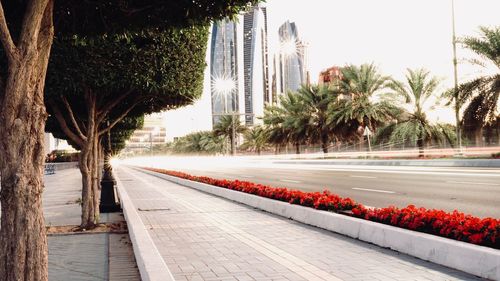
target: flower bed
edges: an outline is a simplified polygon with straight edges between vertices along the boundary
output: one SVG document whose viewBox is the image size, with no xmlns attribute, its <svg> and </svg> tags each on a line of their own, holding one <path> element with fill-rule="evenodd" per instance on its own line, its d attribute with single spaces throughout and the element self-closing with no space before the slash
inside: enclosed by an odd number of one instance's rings
<svg viewBox="0 0 500 281">
<path fill-rule="evenodd" d="M 322 192 L 306 192 L 284 188 L 279 188 L 245 181 L 233 180 L 223 180 L 200 176 L 195 176 L 180 172 L 153 168 L 144 168 L 144 169 L 165 174 L 172 176 L 234 190 L 272 199 L 313 208 L 320 210 L 345 213 L 347 210 L 351 216 L 372 221 L 430 234 L 498 249 L 500 249 L 500 220 L 491 218 L 479 218 L 456 211 L 450 212 L 439 210 L 420 208 L 410 205 L 405 208 L 399 208 L 392 206 L 384 208 L 369 209 L 349 198 L 343 198 L 326 190 Z"/>
</svg>

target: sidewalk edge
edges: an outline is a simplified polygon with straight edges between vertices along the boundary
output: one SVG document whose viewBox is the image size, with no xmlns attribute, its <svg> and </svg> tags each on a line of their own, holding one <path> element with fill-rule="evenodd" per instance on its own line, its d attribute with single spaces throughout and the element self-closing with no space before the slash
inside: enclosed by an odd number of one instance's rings
<svg viewBox="0 0 500 281">
<path fill-rule="evenodd" d="M 500 250 L 475 245 L 423 233 L 417 232 L 382 224 L 350 217 L 330 212 L 320 211 L 314 209 L 236 191 L 179 178 L 134 167 L 139 171 L 185 186 L 247 205 L 287 218 L 310 225 L 341 234 L 402 253 L 488 279 L 500 280 Z"/>
<path fill-rule="evenodd" d="M 117 188 L 123 211 L 128 226 L 130 238 L 132 242 L 134 253 L 141 277 L 141 281 L 174 281 L 175 279 L 165 263 L 158 250 L 151 238 L 135 207 L 128 194 L 124 188 L 119 178 L 116 178 L 117 184 Z"/>
</svg>

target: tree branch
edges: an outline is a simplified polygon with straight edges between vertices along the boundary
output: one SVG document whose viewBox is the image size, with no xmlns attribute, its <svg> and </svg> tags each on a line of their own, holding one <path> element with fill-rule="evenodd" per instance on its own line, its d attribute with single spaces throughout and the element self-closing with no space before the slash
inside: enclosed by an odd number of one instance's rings
<svg viewBox="0 0 500 281">
<path fill-rule="evenodd" d="M 19 50 L 28 50 L 32 48 L 37 45 L 38 41 L 38 35 L 39 35 L 43 17 L 44 17 L 47 6 L 51 0 L 30 0 L 27 6 L 20 35 L 20 39 L 18 43 Z"/>
<path fill-rule="evenodd" d="M 62 99 L 67 111 L 68 111 L 69 115 L 70 118 L 74 128 L 75 128 L 77 134 L 81 139 L 85 140 L 86 138 L 82 132 L 78 123 L 75 118 L 74 112 L 73 111 L 69 103 L 66 98 L 67 97 L 61 96 L 61 100 Z"/>
<path fill-rule="evenodd" d="M 116 124 L 124 119 L 131 110 L 135 108 L 135 107 L 140 101 L 141 100 L 137 100 L 126 110 L 109 125 L 104 129 L 100 131 L 99 132 L 99 136 L 100 136 L 110 131 Z"/>
<path fill-rule="evenodd" d="M 12 37 L 8 28 L 2 4 L 0 3 L 0 40 L 3 46 L 9 61 L 10 62 L 19 58 L 19 51 L 15 44 L 14 43 Z"/>
<path fill-rule="evenodd" d="M 81 138 L 74 133 L 72 131 L 68 126 L 61 112 L 55 103 L 51 100 L 49 100 L 48 103 L 53 111 L 56 118 L 57 119 L 60 126 L 63 131 L 68 137 L 82 148 L 83 147 L 86 140 Z"/>
<path fill-rule="evenodd" d="M 98 121 L 99 123 L 103 121 L 107 114 L 116 106 L 120 103 L 132 93 L 133 93 L 134 89 L 133 91 L 132 89 L 121 95 L 116 99 L 106 104 L 103 108 L 98 114 Z"/>
</svg>

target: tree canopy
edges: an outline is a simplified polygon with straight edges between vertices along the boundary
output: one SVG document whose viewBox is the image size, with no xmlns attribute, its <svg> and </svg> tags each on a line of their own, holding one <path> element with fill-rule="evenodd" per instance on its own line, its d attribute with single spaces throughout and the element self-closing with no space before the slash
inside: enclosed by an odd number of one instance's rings
<svg viewBox="0 0 500 281">
<path fill-rule="evenodd" d="M 53 16 L 56 34 L 69 34 L 90 35 L 111 33 L 134 30 L 140 30 L 151 27 L 160 28 L 164 27 L 207 24 L 211 21 L 235 16 L 238 12 L 259 2 L 258 0 L 178 0 L 174 1 L 168 0 L 95 0 L 91 1 L 71 0 L 59 0 L 54 2 Z M 22 26 L 25 13 L 31 1 L 27 0 L 15 0 L 2 2 L 8 24 L 14 35 L 18 34 Z"/>
</svg>

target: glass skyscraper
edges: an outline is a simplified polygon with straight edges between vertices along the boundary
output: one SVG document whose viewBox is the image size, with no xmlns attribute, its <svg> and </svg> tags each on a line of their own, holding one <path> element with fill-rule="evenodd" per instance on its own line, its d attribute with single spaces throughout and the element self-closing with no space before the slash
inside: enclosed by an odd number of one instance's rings
<svg viewBox="0 0 500 281">
<path fill-rule="evenodd" d="M 221 114 L 233 112 L 240 114 L 241 119 L 248 126 L 254 125 L 257 116 L 263 116 L 264 104 L 270 101 L 271 88 L 270 81 L 267 32 L 267 9 L 261 5 L 256 5 L 248 10 L 245 14 L 241 15 L 237 22 L 223 21 L 213 24 L 212 31 L 210 65 L 210 71 L 213 81 L 223 78 L 227 85 L 234 84 L 234 88 L 229 95 L 221 95 L 217 88 L 216 83 L 212 83 L 212 110 L 214 125 Z"/>
<path fill-rule="evenodd" d="M 239 77 L 238 74 L 237 47 L 237 30 L 236 23 L 224 20 L 213 25 L 212 29 L 210 63 L 210 70 L 211 78 L 213 82 L 211 87 L 212 99 L 212 103 L 213 123 L 215 124 L 222 114 L 237 112 L 239 111 L 238 100 L 239 90 L 237 86 Z M 216 81 L 222 81 L 226 83 L 234 83 L 234 88 L 224 93 L 217 89 Z"/>
<path fill-rule="evenodd" d="M 301 85 L 307 83 L 306 70 L 306 46 L 300 39 L 296 25 L 294 22 L 286 21 L 279 29 L 280 50 L 279 55 L 279 71 L 280 75 L 279 88 L 279 93 L 285 93 L 291 91 L 297 91 Z"/>
</svg>

